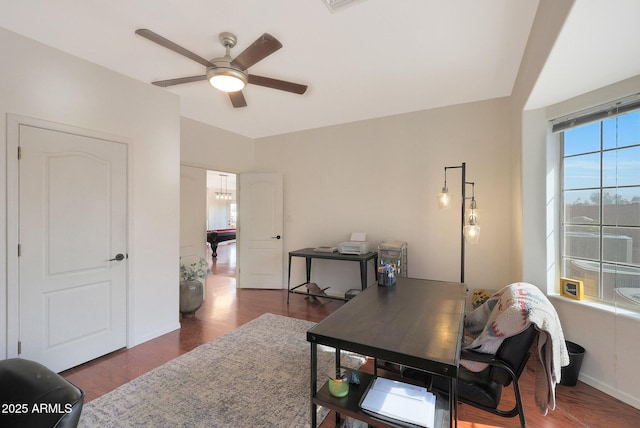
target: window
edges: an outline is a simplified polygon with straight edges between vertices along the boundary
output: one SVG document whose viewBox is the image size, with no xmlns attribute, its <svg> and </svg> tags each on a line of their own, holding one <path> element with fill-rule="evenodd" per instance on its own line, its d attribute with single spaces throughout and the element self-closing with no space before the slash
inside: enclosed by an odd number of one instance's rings
<svg viewBox="0 0 640 428">
<path fill-rule="evenodd" d="M 584 121 L 573 119 L 553 126 L 555 131 L 561 129 L 562 155 L 562 215 L 561 268 L 562 276 L 583 281 L 585 295 L 606 302 L 640 311 L 640 111 L 637 102 L 633 109 L 616 110 L 588 116 Z"/>
</svg>

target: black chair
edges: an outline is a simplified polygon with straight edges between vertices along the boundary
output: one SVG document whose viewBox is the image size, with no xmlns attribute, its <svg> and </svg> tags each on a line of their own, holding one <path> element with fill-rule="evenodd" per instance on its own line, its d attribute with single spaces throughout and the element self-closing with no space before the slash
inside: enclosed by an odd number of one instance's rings
<svg viewBox="0 0 640 428">
<path fill-rule="evenodd" d="M 466 350 L 461 353 L 461 359 L 480 362 L 490 364 L 487 368 L 479 372 L 473 372 L 461 366 L 457 383 L 458 401 L 462 402 L 503 417 L 514 417 L 519 414 L 521 426 L 525 428 L 526 424 L 518 380 L 530 356 L 530 349 L 538 333 L 533 324 L 524 331 L 503 341 L 495 355 L 487 354 Z M 431 385 L 432 388 L 448 394 L 449 379 L 439 376 L 429 376 L 425 373 L 414 369 L 404 369 L 403 376 Z M 511 410 L 502 410 L 498 408 L 500 403 L 503 388 L 512 383 L 516 404 Z"/>
<path fill-rule="evenodd" d="M 0 426 L 5 427 L 36 428 L 54 427 L 59 428 L 73 428 L 77 426 L 81 413 L 84 400 L 84 392 L 61 376 L 36 362 L 18 358 L 14 358 L 0 361 L 0 403 L 3 407 L 3 411 L 0 415 Z"/>
</svg>

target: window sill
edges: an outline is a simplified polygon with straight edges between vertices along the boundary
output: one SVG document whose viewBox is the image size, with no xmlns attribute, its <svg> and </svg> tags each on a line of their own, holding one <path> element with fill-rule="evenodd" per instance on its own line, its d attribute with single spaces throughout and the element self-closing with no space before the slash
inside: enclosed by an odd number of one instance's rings
<svg viewBox="0 0 640 428">
<path fill-rule="evenodd" d="M 637 321 L 640 321 L 640 306 L 636 312 L 629 309 L 617 307 L 613 305 L 604 303 L 586 298 L 582 300 L 576 300 L 564 297 L 559 294 L 549 294 L 548 296 L 551 301 L 557 300 L 565 303 L 577 305 L 619 316 Z"/>
</svg>

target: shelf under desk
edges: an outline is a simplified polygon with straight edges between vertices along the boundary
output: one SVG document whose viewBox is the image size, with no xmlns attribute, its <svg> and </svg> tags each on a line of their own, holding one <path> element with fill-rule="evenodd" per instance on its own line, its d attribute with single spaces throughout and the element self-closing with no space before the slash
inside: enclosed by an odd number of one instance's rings
<svg viewBox="0 0 640 428">
<path fill-rule="evenodd" d="M 371 374 L 354 370 L 347 370 L 348 373 L 352 372 L 356 373 L 360 381 L 360 385 L 352 384 L 349 385 L 349 393 L 344 397 L 335 397 L 330 394 L 327 380 L 312 399 L 315 404 L 334 411 L 342 416 L 348 417 L 362 421 L 378 428 L 397 428 L 405 427 L 406 425 L 392 423 L 388 420 L 377 418 L 371 414 L 364 411 L 359 404 L 369 385 L 375 377 Z M 449 418 L 448 399 L 442 394 L 436 393 L 435 427 L 440 427 L 447 426 Z"/>
</svg>

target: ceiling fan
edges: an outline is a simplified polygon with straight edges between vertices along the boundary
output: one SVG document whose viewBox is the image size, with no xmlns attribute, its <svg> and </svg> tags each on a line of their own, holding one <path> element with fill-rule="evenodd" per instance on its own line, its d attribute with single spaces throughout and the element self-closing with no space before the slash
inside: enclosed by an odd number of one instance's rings
<svg viewBox="0 0 640 428">
<path fill-rule="evenodd" d="M 299 94 L 304 94 L 307 89 L 306 85 L 250 74 L 247 69 L 279 49 L 283 46 L 276 38 L 266 32 L 234 59 L 230 55 L 230 50 L 237 44 L 237 39 L 234 34 L 227 32 L 220 33 L 219 40 L 226 49 L 226 56 L 207 60 L 148 29 L 139 29 L 134 32 L 145 38 L 175 52 L 201 64 L 206 67 L 206 74 L 151 82 L 155 85 L 163 87 L 199 81 L 208 80 L 214 87 L 228 93 L 232 104 L 234 108 L 245 107 L 247 104 L 242 91 L 247 83 Z"/>
</svg>

